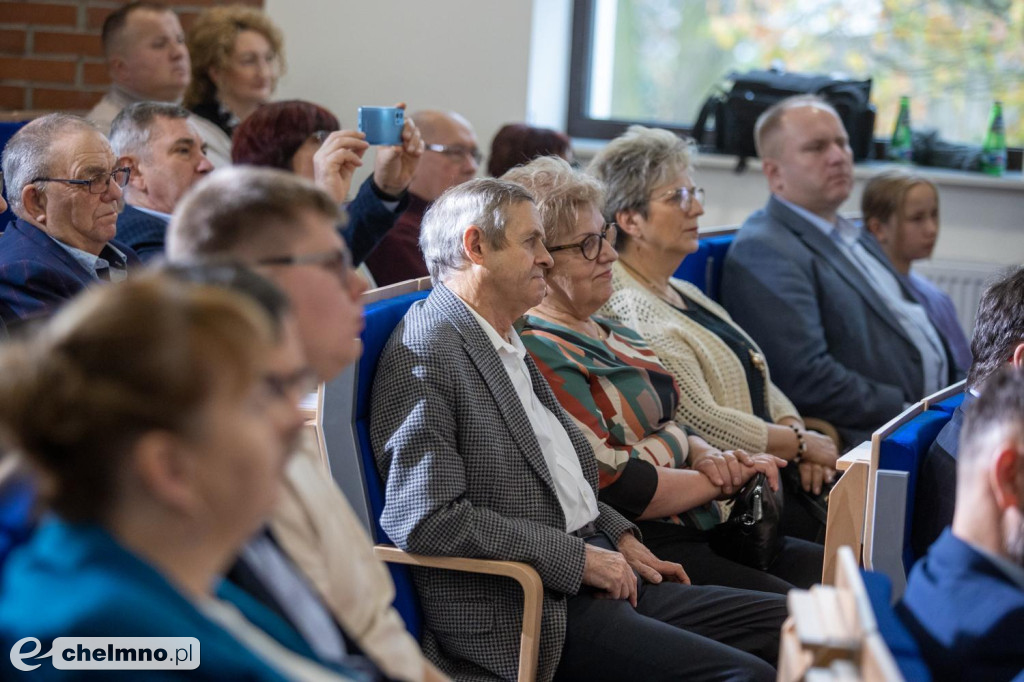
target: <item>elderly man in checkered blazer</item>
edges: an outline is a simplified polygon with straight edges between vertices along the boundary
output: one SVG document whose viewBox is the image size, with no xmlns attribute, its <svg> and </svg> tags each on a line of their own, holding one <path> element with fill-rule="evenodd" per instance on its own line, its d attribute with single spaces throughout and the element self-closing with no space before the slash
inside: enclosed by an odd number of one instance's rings
<svg viewBox="0 0 1024 682">
<path fill-rule="evenodd" d="M 640 541 L 635 527 L 596 497 L 597 464 L 589 444 L 562 408 L 524 349 L 512 323 L 545 296 L 545 273 L 552 262 L 532 197 L 517 184 L 481 178 L 448 190 L 427 212 L 421 229 L 421 246 L 435 286 L 429 298 L 413 306 L 391 338 L 380 361 L 373 389 L 371 436 L 388 495 L 380 523 L 395 543 L 409 552 L 527 562 L 537 570 L 545 586 L 538 680 L 772 680 L 785 604 L 782 596 L 718 587 L 691 586 L 681 565 L 658 560 Z M 424 652 L 454 679 L 515 679 L 522 599 L 518 586 L 504 578 L 422 568 L 414 573 L 425 616 Z"/>
</svg>

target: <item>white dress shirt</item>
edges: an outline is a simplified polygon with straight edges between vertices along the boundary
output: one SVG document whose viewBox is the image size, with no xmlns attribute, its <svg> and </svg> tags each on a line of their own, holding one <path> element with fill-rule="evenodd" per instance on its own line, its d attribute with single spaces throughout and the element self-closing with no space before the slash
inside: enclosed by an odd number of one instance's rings
<svg viewBox="0 0 1024 682">
<path fill-rule="evenodd" d="M 527 352 L 515 330 L 511 327 L 507 330 L 508 342 L 503 338 L 493 326 L 467 303 L 459 297 L 492 343 L 499 356 L 531 424 L 550 474 L 566 521 L 566 532 L 572 532 L 595 520 L 599 515 L 595 493 L 583 474 L 577 453 L 567 432 L 559 420 L 540 400 L 534 391 L 531 378 L 525 360 Z"/>
</svg>

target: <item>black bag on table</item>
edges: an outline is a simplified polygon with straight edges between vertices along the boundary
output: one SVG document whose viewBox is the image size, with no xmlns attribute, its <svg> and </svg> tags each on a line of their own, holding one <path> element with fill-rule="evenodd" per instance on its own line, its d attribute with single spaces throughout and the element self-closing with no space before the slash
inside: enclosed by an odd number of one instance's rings
<svg viewBox="0 0 1024 682">
<path fill-rule="evenodd" d="M 742 168 L 745 157 L 757 157 L 754 141 L 754 129 L 757 118 L 767 109 L 780 100 L 799 94 L 818 94 L 834 107 L 842 120 L 849 136 L 854 158 L 859 161 L 868 158 L 871 152 L 876 109 L 870 102 L 871 79 L 859 81 L 834 78 L 830 76 L 793 73 L 775 70 L 732 73 L 729 77 L 733 84 L 730 90 L 712 94 L 705 102 L 691 133 L 699 144 L 704 144 L 709 117 L 714 119 L 713 139 L 709 145 L 715 152 L 739 156 Z"/>
</svg>

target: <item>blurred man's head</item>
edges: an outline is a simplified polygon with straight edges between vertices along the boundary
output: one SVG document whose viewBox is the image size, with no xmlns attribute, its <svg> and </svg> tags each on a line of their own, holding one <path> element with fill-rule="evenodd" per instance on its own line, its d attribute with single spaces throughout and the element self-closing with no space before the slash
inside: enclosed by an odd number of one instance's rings
<svg viewBox="0 0 1024 682">
<path fill-rule="evenodd" d="M 1024 567 L 1024 370 L 1014 367 L 1003 367 L 986 381 L 980 395 L 967 410 L 958 455 L 956 508 L 952 530 L 959 537 L 995 554 L 1003 556 Z"/>
<path fill-rule="evenodd" d="M 191 67 L 183 29 L 175 13 L 163 5 L 155 2 L 132 2 L 123 6 L 107 17 L 103 25 L 102 38 L 112 82 L 141 99 L 168 102 L 180 101 L 190 81 Z"/>
<path fill-rule="evenodd" d="M 769 108 L 759 117 L 755 127 L 755 139 L 763 170 L 772 193 L 828 220 L 833 220 L 838 209 L 848 197 L 853 187 L 852 154 L 848 136 L 841 120 L 832 106 L 817 96 L 802 95 L 785 99 Z"/>
<path fill-rule="evenodd" d="M 426 110 L 412 113 L 412 118 L 419 129 L 427 148 L 420 161 L 408 190 L 427 201 L 433 201 L 448 189 L 474 178 L 478 170 L 481 158 L 474 132 L 469 122 L 458 113 L 433 110 Z"/>
<path fill-rule="evenodd" d="M 205 155 L 205 146 L 199 133 L 189 120 L 189 112 L 178 105 L 155 102 L 139 102 L 123 109 L 114 120 L 111 128 L 110 141 L 118 160 L 118 165 L 131 168 L 130 184 L 125 188 L 125 201 L 132 205 L 170 214 L 186 191 L 214 168 Z"/>
<path fill-rule="evenodd" d="M 337 229 L 341 216 L 334 200 L 310 182 L 284 170 L 238 167 L 218 171 L 185 195 L 175 212 L 168 230 L 167 255 L 174 261 L 229 257 L 251 265 L 283 289 L 291 301 L 308 361 L 322 380 L 328 380 L 359 356 L 363 309 L 359 301 L 366 285 L 351 267 L 347 248 Z"/>
</svg>

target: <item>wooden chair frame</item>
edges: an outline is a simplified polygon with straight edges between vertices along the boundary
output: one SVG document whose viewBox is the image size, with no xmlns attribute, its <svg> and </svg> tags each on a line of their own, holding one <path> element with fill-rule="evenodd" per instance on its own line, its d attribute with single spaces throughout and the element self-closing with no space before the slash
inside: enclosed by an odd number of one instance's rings
<svg viewBox="0 0 1024 682">
<path fill-rule="evenodd" d="M 537 571 L 527 564 L 519 562 L 448 557 L 427 556 L 407 553 L 394 546 L 377 545 L 374 549 L 376 557 L 387 562 L 415 566 L 461 571 L 506 577 L 517 581 L 523 589 L 524 601 L 518 678 L 519 682 L 532 682 L 536 676 L 540 641 L 543 597 L 543 584 Z"/>
<path fill-rule="evenodd" d="M 938 391 L 928 396 L 923 399 L 923 405 L 925 410 L 930 409 L 937 403 L 949 398 L 960 394 L 964 392 L 966 385 L 966 378 Z"/>
</svg>

